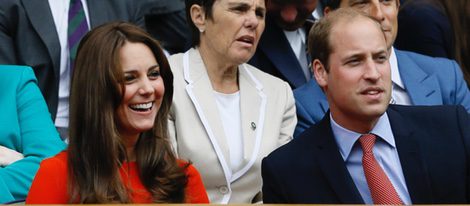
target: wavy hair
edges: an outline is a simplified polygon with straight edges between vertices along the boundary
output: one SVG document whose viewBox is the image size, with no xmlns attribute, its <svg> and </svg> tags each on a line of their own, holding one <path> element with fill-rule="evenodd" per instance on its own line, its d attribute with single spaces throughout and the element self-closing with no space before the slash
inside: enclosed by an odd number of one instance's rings
<svg viewBox="0 0 470 206">
<path fill-rule="evenodd" d="M 156 116 L 154 127 L 150 130 L 142 133 L 134 148 L 141 182 L 151 194 L 154 202 L 176 203 L 185 201 L 185 195 L 184 191 L 187 184 L 187 177 L 184 171 L 187 166 L 179 165 L 168 141 L 167 118 L 173 97 L 173 76 L 166 58 L 158 43 L 148 34 L 140 28 L 132 24 L 121 22 L 115 22 L 102 25 L 89 32 L 82 40 L 79 46 L 72 77 L 70 99 L 70 121 L 69 130 L 70 134 L 68 152 L 68 190 L 71 203 L 130 203 L 128 182 L 122 182 L 119 171 L 125 161 L 128 161 L 124 142 L 119 133 L 117 110 L 123 98 L 124 88 L 124 78 L 119 56 L 119 52 L 126 42 L 143 43 L 151 49 L 160 67 L 160 72 L 164 82 L 165 91 L 162 104 Z"/>
</svg>

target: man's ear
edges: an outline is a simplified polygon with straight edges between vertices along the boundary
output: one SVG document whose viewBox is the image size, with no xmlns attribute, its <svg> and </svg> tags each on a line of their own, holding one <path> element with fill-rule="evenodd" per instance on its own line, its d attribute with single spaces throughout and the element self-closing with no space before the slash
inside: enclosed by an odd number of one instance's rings
<svg viewBox="0 0 470 206">
<path fill-rule="evenodd" d="M 327 88 L 328 82 L 328 72 L 323 64 L 317 59 L 315 59 L 312 63 L 312 67 L 315 79 L 319 86 L 325 89 L 326 86 Z"/>
<path fill-rule="evenodd" d="M 190 9 L 190 13 L 191 19 L 194 24 L 199 30 L 202 34 L 205 30 L 205 24 L 206 20 L 205 17 L 205 12 L 203 8 L 200 6 L 195 4 L 193 5 L 192 5 Z"/>
</svg>

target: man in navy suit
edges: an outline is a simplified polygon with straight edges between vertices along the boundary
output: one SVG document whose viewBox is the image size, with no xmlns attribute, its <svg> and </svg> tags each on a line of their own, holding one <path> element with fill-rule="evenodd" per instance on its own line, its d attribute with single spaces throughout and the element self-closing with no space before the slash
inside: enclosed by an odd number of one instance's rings
<svg viewBox="0 0 470 206">
<path fill-rule="evenodd" d="M 434 58 L 414 53 L 397 50 L 392 47 L 390 61 L 391 65 L 392 93 L 392 103 L 404 105 L 463 105 L 468 112 L 470 112 L 470 93 L 463 77 L 461 70 L 455 61 L 442 58 Z M 383 1 L 379 0 L 367 0 L 363 1 L 349 0 L 328 0 L 325 5 L 325 13 L 340 7 L 350 7 L 363 12 L 369 15 L 381 23 L 382 28 L 386 36 L 387 45 L 391 47 L 396 38 L 398 25 L 397 19 L 400 2 L 396 0 Z M 321 120 L 328 109 L 328 105 L 325 97 L 316 81 L 311 79 L 308 83 L 294 91 L 294 96 L 296 100 L 298 123 L 293 137 L 295 137 L 312 125 Z"/>
<path fill-rule="evenodd" d="M 273 0 L 266 1 L 267 13 L 265 30 L 259 42 L 257 50 L 249 63 L 261 70 L 274 76 L 278 77 L 287 82 L 293 89 L 301 86 L 311 79 L 312 75 L 309 68 L 309 60 L 306 41 L 309 30 L 313 22 L 312 13 L 316 8 L 318 0 Z"/>
<path fill-rule="evenodd" d="M 309 40 L 313 40 L 311 47 L 315 79 L 324 91 L 331 108 L 320 122 L 307 130 L 297 138 L 273 152 L 262 161 L 263 195 L 264 203 L 363 204 L 433 204 L 456 203 L 465 204 L 469 202 L 470 160 L 470 121 L 468 113 L 460 106 L 412 106 L 390 105 L 392 85 L 390 65 L 388 60 L 390 51 L 386 41 L 387 34 L 383 32 L 379 23 L 370 17 L 351 9 L 339 9 L 326 17 L 316 24 L 310 33 Z"/>
</svg>

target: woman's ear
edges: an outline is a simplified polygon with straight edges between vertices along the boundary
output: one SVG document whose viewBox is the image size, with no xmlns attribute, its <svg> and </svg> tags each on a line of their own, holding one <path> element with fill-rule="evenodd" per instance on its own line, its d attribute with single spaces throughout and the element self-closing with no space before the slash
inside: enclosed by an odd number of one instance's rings
<svg viewBox="0 0 470 206">
<path fill-rule="evenodd" d="M 323 64 L 317 59 L 315 59 L 312 63 L 312 71 L 313 69 L 314 76 L 319 86 L 323 88 L 323 90 L 325 90 L 328 84 L 328 72 Z"/>
<path fill-rule="evenodd" d="M 205 13 L 204 9 L 200 6 L 196 4 L 193 4 L 190 9 L 190 13 L 192 21 L 197 28 L 202 34 L 205 30 L 205 22 L 206 18 L 205 17 Z"/>
</svg>

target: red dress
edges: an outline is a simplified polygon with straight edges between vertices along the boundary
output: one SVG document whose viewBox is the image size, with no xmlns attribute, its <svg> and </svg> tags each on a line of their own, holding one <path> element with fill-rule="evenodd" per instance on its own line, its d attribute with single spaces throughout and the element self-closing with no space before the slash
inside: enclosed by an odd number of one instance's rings
<svg viewBox="0 0 470 206">
<path fill-rule="evenodd" d="M 47 159 L 42 162 L 38 171 L 32 184 L 26 200 L 26 204 L 63 204 L 68 203 L 69 197 L 67 190 L 67 152 L 62 152 L 51 158 Z M 123 182 L 129 182 L 132 189 L 130 196 L 132 203 L 151 203 L 151 195 L 142 184 L 138 176 L 138 170 L 135 162 L 124 163 L 120 171 Z M 199 174 L 197 170 L 191 165 L 185 170 L 188 177 L 188 183 L 186 189 L 186 203 L 209 203 L 208 197 Z"/>
</svg>

